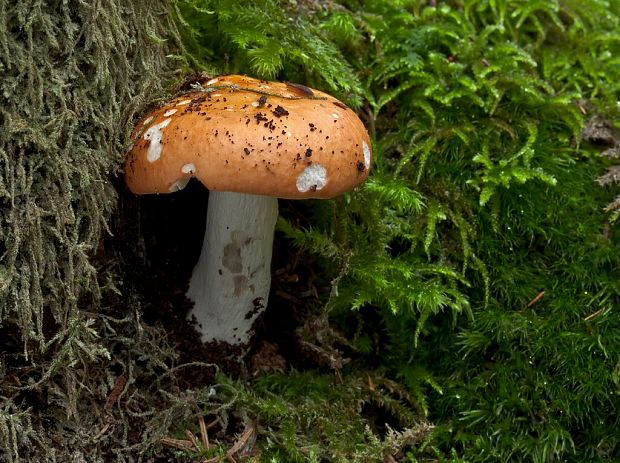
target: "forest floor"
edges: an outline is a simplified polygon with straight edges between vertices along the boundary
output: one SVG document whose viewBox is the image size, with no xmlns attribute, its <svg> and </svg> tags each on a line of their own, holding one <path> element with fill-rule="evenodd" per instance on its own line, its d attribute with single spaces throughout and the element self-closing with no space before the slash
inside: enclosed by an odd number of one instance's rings
<svg viewBox="0 0 620 463">
<path fill-rule="evenodd" d="M 276 233 L 272 262 L 272 284 L 267 309 L 255 324 L 256 332 L 249 346 L 235 347 L 222 343 L 203 343 L 192 319 L 188 315 L 193 305 L 185 295 L 191 273 L 200 253 L 205 224 L 208 192 L 201 184 L 192 181 L 185 190 L 174 195 L 145 196 L 140 198 L 121 195 L 120 229 L 124 229 L 127 221 L 137 218 L 129 228 L 137 227 L 137 231 L 144 239 L 143 247 L 129 247 L 123 233 L 116 233 L 105 246 L 121 249 L 126 265 L 134 268 L 125 273 L 135 278 L 130 284 L 142 298 L 142 322 L 164 329 L 169 343 L 177 351 L 179 364 L 216 364 L 219 370 L 199 368 L 178 369 L 177 383 L 181 389 L 197 389 L 214 383 L 217 370 L 234 379 L 250 382 L 264 374 L 317 369 L 322 373 L 332 372 L 338 379 L 342 367 L 356 354 L 348 348 L 346 340 L 330 326 L 326 316 L 320 316 L 322 305 L 321 300 L 330 290 L 329 284 L 313 273 L 313 264 L 301 249 L 293 246 L 282 234 Z M 208 433 L 232 447 L 245 429 L 243 423 L 228 422 L 226 429 L 218 428 L 216 416 L 203 416 L 204 421 L 214 426 Z M 307 222 L 302 203 L 280 200 L 280 213 L 299 225 Z M 117 317 L 122 317 L 123 308 L 119 305 Z M 378 409 L 376 419 L 383 413 Z M 163 459 L 171 456 L 164 452 Z"/>
</svg>

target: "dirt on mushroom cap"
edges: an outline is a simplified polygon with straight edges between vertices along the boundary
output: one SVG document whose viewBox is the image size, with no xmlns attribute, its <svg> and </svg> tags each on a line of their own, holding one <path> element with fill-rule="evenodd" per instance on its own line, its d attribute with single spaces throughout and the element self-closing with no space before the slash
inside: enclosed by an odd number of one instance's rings
<svg viewBox="0 0 620 463">
<path fill-rule="evenodd" d="M 177 189 L 181 181 L 196 176 L 208 189 L 291 198 L 329 198 L 350 190 L 367 178 L 370 164 L 369 139 L 367 131 L 355 113 L 333 97 L 317 90 L 294 84 L 262 81 L 245 76 L 219 76 L 206 82 L 203 90 L 190 92 L 172 99 L 167 104 L 148 113 L 139 121 L 133 134 L 134 144 L 126 159 L 125 174 L 127 185 L 135 194 L 166 193 Z M 312 171 L 325 173 L 313 183 Z M 148 156 L 148 151 L 160 153 L 156 160 Z M 152 137 L 152 127 L 157 127 L 157 137 Z M 193 169 L 183 168 L 192 163 Z"/>
</svg>

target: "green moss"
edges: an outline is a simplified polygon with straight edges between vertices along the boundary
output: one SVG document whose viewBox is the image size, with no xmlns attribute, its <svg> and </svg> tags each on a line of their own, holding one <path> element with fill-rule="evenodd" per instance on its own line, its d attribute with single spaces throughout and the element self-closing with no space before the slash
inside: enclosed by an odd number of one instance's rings
<svg viewBox="0 0 620 463">
<path fill-rule="evenodd" d="M 610 164 L 580 133 L 593 114 L 618 129 L 620 117 L 620 5 L 607 0 L 481 1 L 372 0 L 363 2 L 177 0 L 168 2 L 112 1 L 102 3 L 0 0 L 0 310 L 0 444 L 6 461 L 122 461 L 166 455 L 158 441 L 205 412 L 259 424 L 258 445 L 267 461 L 379 461 L 390 453 L 409 461 L 609 461 L 619 458 L 620 362 L 617 223 L 610 224 L 604 210 L 617 193 L 594 183 Z M 307 221 L 280 217 L 278 229 L 313 260 L 318 279 L 332 288 L 314 312 L 327 312 L 356 352 L 340 383 L 330 376 L 311 372 L 274 375 L 245 384 L 220 377 L 211 391 L 182 388 L 179 371 L 184 368 L 213 370 L 206 364 L 181 365 L 163 330 L 140 322 L 140 289 L 121 287 L 126 270 L 117 251 L 107 254 L 100 244 L 111 222 L 116 199 L 113 180 L 121 165 L 133 116 L 164 93 L 177 68 L 189 65 L 213 72 L 237 72 L 304 83 L 334 93 L 358 110 L 373 138 L 374 165 L 371 179 L 359 190 L 336 200 L 307 204 Z M 117 404 L 104 408 L 118 377 L 117 369 L 127 378 Z M 138 231 L 123 237 L 140 252 Z M 383 428 L 383 418 L 395 426 L 391 432 Z M 424 440 L 431 421 L 437 429 Z"/>
<path fill-rule="evenodd" d="M 412 409 L 411 397 L 395 383 L 373 373 L 337 376 L 313 372 L 302 373 L 293 371 L 286 374 L 269 375 L 254 381 L 250 388 L 221 376 L 213 394 L 205 398 L 204 410 L 206 414 L 216 413 L 224 423 L 234 417 L 243 421 L 253 421 L 261 438 L 258 443 L 261 462 L 304 462 L 308 461 L 361 462 L 381 461 L 389 455 L 395 454 L 407 446 L 422 442 L 432 430 L 432 426 Z"/>
<path fill-rule="evenodd" d="M 281 218 L 279 226 L 297 245 L 323 259 L 325 276 L 333 281 L 333 289 L 324 306 L 362 352 L 405 385 L 439 427 L 435 440 L 410 458 L 438 457 L 479 461 L 532 461 L 613 459 L 619 453 L 617 414 L 618 319 L 611 314 L 618 303 L 618 241 L 602 209 L 614 196 L 593 183 L 607 165 L 594 148 L 581 141 L 581 130 L 594 113 L 617 124 L 620 87 L 619 42 L 620 11 L 617 3 L 605 1 L 496 1 L 432 2 L 408 0 L 329 3 L 321 6 L 309 1 L 294 10 L 270 0 L 245 13 L 236 2 L 225 7 L 218 1 L 187 2 L 210 10 L 206 17 L 192 22 L 203 58 L 220 70 L 257 72 L 266 76 L 305 82 L 331 90 L 335 85 L 351 92 L 374 139 L 374 174 L 361 190 L 344 198 L 314 206 L 314 216 L 303 229 Z M 319 67 L 298 57 L 310 53 L 304 33 L 330 51 Z M 280 29 L 290 23 L 295 25 L 285 38 Z M 543 298 L 527 306 L 543 290 Z M 277 46 L 293 40 L 295 47 Z"/>
</svg>

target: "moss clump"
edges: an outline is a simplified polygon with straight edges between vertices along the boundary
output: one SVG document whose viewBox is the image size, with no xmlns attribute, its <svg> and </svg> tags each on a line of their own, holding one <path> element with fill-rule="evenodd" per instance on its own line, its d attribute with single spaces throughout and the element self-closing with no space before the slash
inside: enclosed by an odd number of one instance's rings
<svg viewBox="0 0 620 463">
<path fill-rule="evenodd" d="M 260 461 L 287 461 L 294 462 L 311 461 L 360 462 L 381 461 L 390 455 L 402 454 L 404 448 L 421 442 L 427 438 L 433 426 L 418 415 L 408 393 L 392 381 L 372 373 L 337 376 L 316 372 L 292 372 L 285 374 L 274 374 L 258 378 L 250 388 L 224 377 L 220 377 L 210 394 L 201 398 L 206 415 L 219 420 L 217 430 L 225 429 L 235 420 L 246 423 L 253 423 L 260 438 L 253 453 L 259 456 Z"/>
<path fill-rule="evenodd" d="M 0 460 L 9 461 L 73 461 L 90 452 L 96 453 L 96 444 L 86 438 L 97 419 L 88 406 L 105 395 L 108 385 L 105 368 L 98 367 L 96 362 L 109 362 L 112 343 L 102 338 L 107 322 L 101 315 L 102 297 L 120 281 L 108 263 L 103 268 L 94 256 L 108 227 L 117 197 L 111 179 L 118 173 L 133 115 L 160 93 L 173 76 L 173 62 L 165 56 L 179 49 L 180 43 L 168 2 L 160 1 L 23 1 L 1 0 L 0 5 L 0 227 L 0 399 Z"/>
<path fill-rule="evenodd" d="M 594 182 L 608 164 L 581 134 L 589 119 L 595 115 L 617 131 L 620 87 L 619 46 L 620 9 L 617 3 L 602 0 L 533 2 L 426 1 L 304 2 L 292 9 L 283 3 L 265 0 L 246 11 L 238 2 L 184 2 L 210 11 L 187 16 L 203 58 L 218 70 L 251 72 L 282 79 L 299 79 L 300 56 L 313 56 L 308 47 L 330 50 L 319 66 L 304 61 L 306 83 L 330 89 L 344 81 L 375 139 L 375 164 L 371 180 L 357 194 L 313 206 L 310 220 L 282 218 L 278 227 L 304 250 L 324 260 L 323 274 L 332 281 L 332 292 L 323 299 L 332 319 L 341 323 L 362 356 L 360 363 L 382 368 L 405 385 L 439 428 L 433 441 L 411 459 L 431 455 L 473 461 L 607 460 L 619 457 L 618 426 L 618 318 L 611 315 L 618 304 L 618 240 L 602 209 L 613 199 L 613 192 L 600 189 Z M 294 26 L 284 39 L 282 30 L 290 23 Z M 296 43 L 292 49 L 279 43 Z"/>
</svg>

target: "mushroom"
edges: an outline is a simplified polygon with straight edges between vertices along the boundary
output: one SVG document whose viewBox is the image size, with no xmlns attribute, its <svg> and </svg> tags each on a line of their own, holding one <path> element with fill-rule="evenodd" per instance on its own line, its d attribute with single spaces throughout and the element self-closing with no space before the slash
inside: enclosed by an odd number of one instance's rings
<svg viewBox="0 0 620 463">
<path fill-rule="evenodd" d="M 228 75 L 210 79 L 197 89 L 176 97 L 145 115 L 137 124 L 132 136 L 134 141 L 125 163 L 125 179 L 130 190 L 138 195 L 175 192 L 184 188 L 193 176 L 210 189 L 205 236 L 201 254 L 192 274 L 187 295 L 195 303 L 192 312 L 201 327 L 202 341 L 220 341 L 240 345 L 249 342 L 254 321 L 266 307 L 271 279 L 270 267 L 278 198 L 298 199 L 315 198 L 330 198 L 351 190 L 367 178 L 371 162 L 371 147 L 368 134 L 356 113 L 336 99 L 322 92 L 297 84 L 261 81 L 247 76 Z"/>
</svg>

